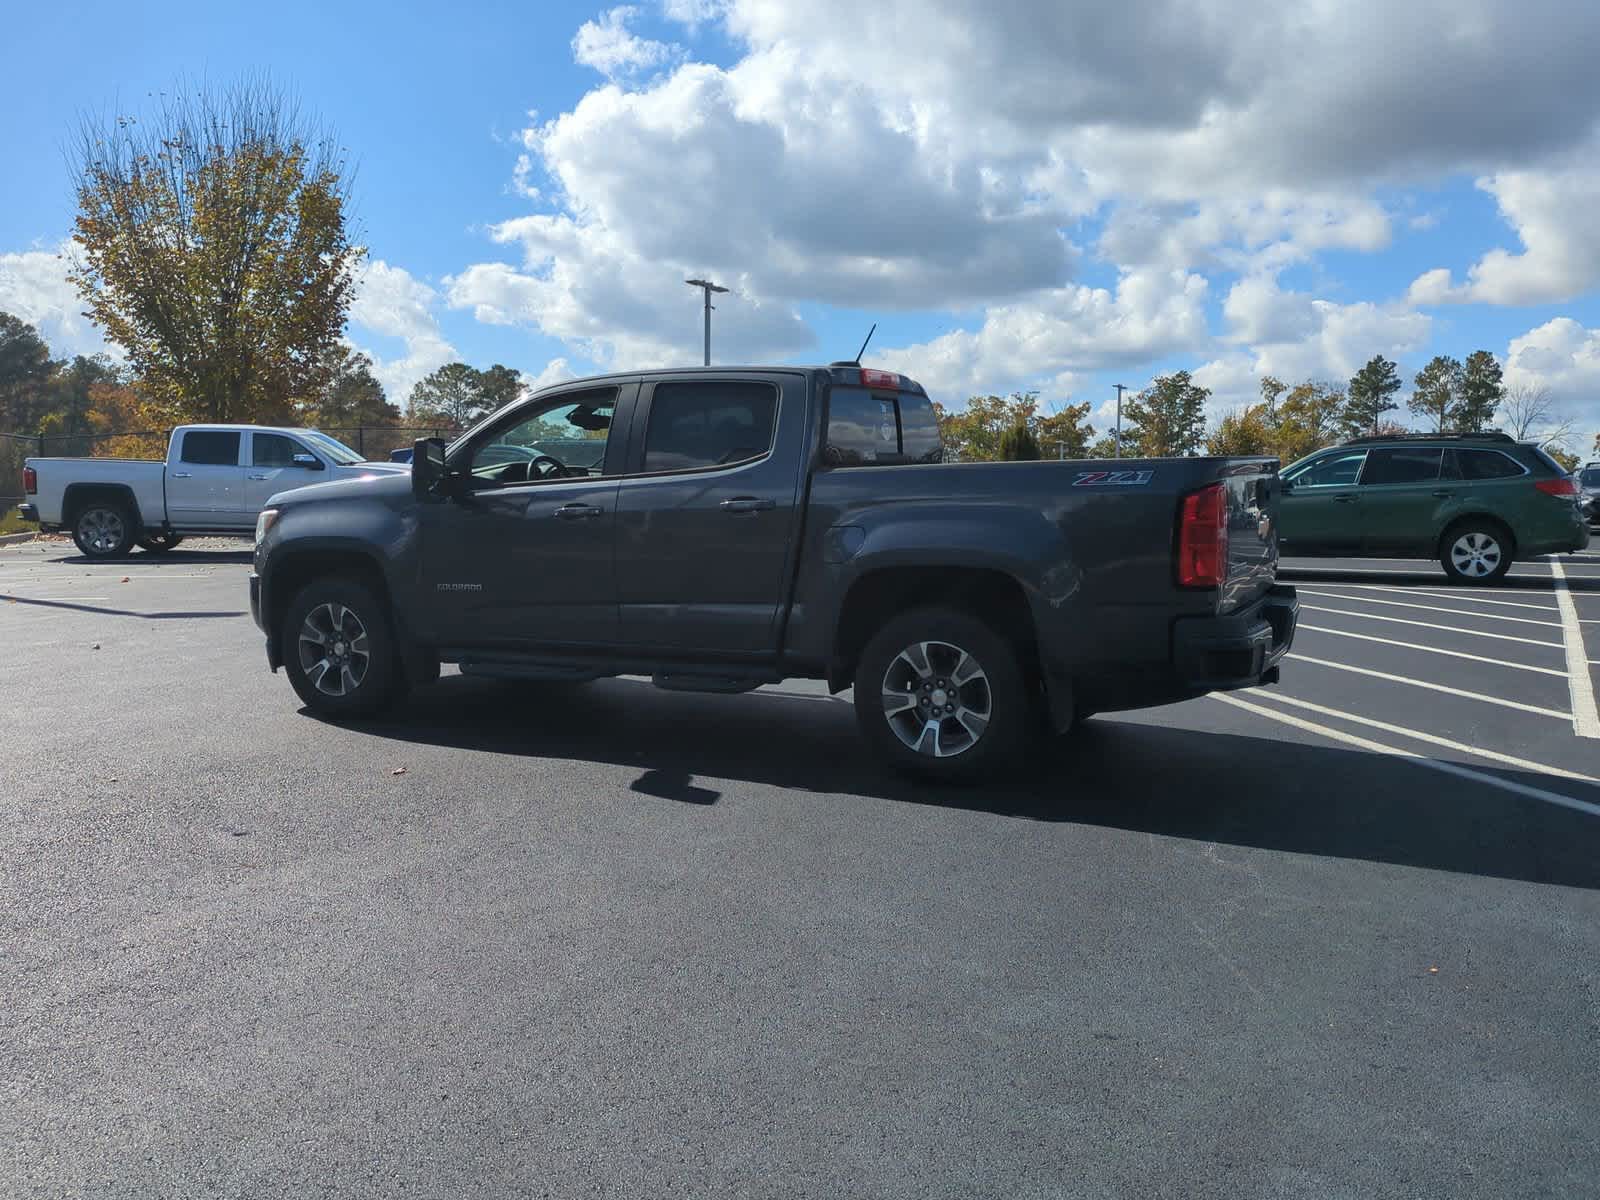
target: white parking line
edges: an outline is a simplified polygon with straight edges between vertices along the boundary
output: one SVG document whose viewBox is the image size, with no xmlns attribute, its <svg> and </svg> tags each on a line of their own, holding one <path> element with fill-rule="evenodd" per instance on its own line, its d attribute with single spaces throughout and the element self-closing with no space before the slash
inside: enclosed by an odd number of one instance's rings
<svg viewBox="0 0 1600 1200">
<path fill-rule="evenodd" d="M 1432 598 L 1438 598 L 1504 607 L 1522 608 L 1552 614 L 1557 610 L 1551 605 L 1537 604 L 1488 598 L 1482 595 L 1482 590 L 1465 588 L 1453 591 L 1415 587 L 1399 587 L 1392 585 L 1350 584 L 1342 586 L 1357 589 Z M 1553 597 L 1552 593 L 1537 592 L 1532 594 L 1545 595 Z M 1346 597 L 1353 600 L 1360 597 Z"/>
<path fill-rule="evenodd" d="M 1409 762 L 1544 802 L 1600 817 L 1600 805 L 1509 780 L 1451 762 L 1427 757 L 1405 749 L 1380 743 L 1251 703 L 1223 693 L 1213 693 L 1211 698 L 1252 713 L 1328 739 L 1381 755 L 1396 757 Z"/>
<path fill-rule="evenodd" d="M 1362 619 L 1420 627 L 1437 631 L 1455 633 L 1557 649 L 1563 649 L 1562 643 L 1546 641 L 1439 624 L 1435 622 L 1420 621 L 1369 613 L 1353 612 L 1314 605 L 1302 604 L 1301 609 Z"/>
<path fill-rule="evenodd" d="M 1331 629 L 1307 624 L 1302 620 L 1296 627 L 1301 630 L 1323 633 L 1464 659 L 1497 666 L 1566 678 L 1567 672 L 1561 669 L 1540 667 L 1476 655 L 1470 653 L 1428 646 L 1349 631 Z"/>
<path fill-rule="evenodd" d="M 1393 569 L 1366 567 L 1356 568 L 1354 572 L 1347 568 L 1337 567 L 1307 566 L 1280 563 L 1279 572 L 1284 575 L 1305 574 L 1324 574 L 1345 575 L 1353 573 L 1363 576 L 1378 574 L 1413 576 L 1424 573 L 1442 575 L 1442 571 L 1426 573 L 1424 568 L 1408 569 Z M 1507 578 L 1548 580 L 1552 577 L 1547 574 L 1536 574 L 1512 571 L 1508 573 Z M 1600 576 L 1582 576 L 1577 578 L 1596 578 L 1600 580 Z"/>
<path fill-rule="evenodd" d="M 1350 664 L 1334 662 L 1291 652 L 1290 659 L 1337 670 L 1359 674 L 1384 680 L 1535 714 L 1566 722 L 1571 719 L 1571 714 L 1564 710 L 1557 710 L 1456 688 L 1427 681 L 1413 679 Z"/>
<path fill-rule="evenodd" d="M 1432 605 L 1416 604 L 1400 601 L 1385 600 L 1373 597 L 1354 597 L 1340 593 L 1301 588 L 1299 592 L 1304 595 L 1314 595 L 1342 599 L 1348 602 L 1360 602 L 1464 616 L 1474 619 L 1492 619 L 1553 628 L 1562 628 L 1561 622 L 1540 620 L 1492 613 L 1475 613 Z"/>
<path fill-rule="evenodd" d="M 1571 700 L 1573 728 L 1577 736 L 1600 739 L 1600 713 L 1597 709 L 1594 686 L 1586 658 L 1586 651 L 1575 605 L 1568 589 L 1565 573 L 1561 563 L 1554 563 L 1556 597 L 1564 628 L 1564 643 Z"/>
<path fill-rule="evenodd" d="M 1328 717 L 1360 724 L 1411 739 L 1419 740 L 1514 767 L 1593 784 L 1600 784 L 1600 779 L 1561 768 L 1454 741 L 1437 735 L 1392 724 L 1356 714 L 1342 711 L 1293 697 L 1267 688 L 1254 693 L 1255 699 L 1287 704 Z"/>
</svg>

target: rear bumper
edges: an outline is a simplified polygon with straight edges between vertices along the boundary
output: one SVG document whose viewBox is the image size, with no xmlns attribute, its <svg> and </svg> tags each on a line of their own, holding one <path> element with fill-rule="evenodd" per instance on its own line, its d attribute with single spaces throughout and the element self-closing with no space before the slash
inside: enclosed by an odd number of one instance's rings
<svg viewBox="0 0 1600 1200">
<path fill-rule="evenodd" d="M 1275 584 L 1266 595 L 1242 611 L 1227 616 L 1178 618 L 1173 627 L 1172 659 L 1175 674 L 1194 692 L 1235 689 L 1276 682 L 1279 662 L 1291 647 L 1298 620 L 1299 603 L 1294 587 Z"/>
<path fill-rule="evenodd" d="M 39 514 L 37 506 L 31 503 L 22 503 L 17 506 L 17 513 L 25 520 L 37 522 L 39 519 Z"/>
</svg>

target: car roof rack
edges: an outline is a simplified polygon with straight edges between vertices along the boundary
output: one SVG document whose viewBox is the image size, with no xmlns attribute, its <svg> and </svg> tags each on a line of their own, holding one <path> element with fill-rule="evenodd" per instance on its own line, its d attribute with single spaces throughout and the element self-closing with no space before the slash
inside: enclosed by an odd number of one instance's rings
<svg viewBox="0 0 1600 1200">
<path fill-rule="evenodd" d="M 1498 431 L 1485 431 L 1473 433 L 1456 433 L 1444 434 L 1408 433 L 1384 436 L 1376 435 L 1365 436 L 1349 439 L 1341 444 L 1346 446 L 1409 441 L 1450 441 L 1473 442 L 1516 443 L 1516 439 L 1508 434 Z"/>
</svg>

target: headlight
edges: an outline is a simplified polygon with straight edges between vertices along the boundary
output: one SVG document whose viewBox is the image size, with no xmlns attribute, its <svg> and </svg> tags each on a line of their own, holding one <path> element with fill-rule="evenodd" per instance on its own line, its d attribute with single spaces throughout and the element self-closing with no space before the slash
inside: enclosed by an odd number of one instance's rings
<svg viewBox="0 0 1600 1200">
<path fill-rule="evenodd" d="M 261 511 L 258 516 L 255 528 L 254 541 L 259 545 L 278 517 L 280 510 L 269 508 Z"/>
</svg>

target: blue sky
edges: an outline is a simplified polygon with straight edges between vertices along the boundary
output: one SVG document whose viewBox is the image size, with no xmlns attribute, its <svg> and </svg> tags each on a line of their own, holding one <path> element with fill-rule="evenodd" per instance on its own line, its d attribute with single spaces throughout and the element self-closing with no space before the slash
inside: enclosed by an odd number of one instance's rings
<svg viewBox="0 0 1600 1200">
<path fill-rule="evenodd" d="M 221 82 L 264 71 L 335 127 L 359 164 L 355 206 L 373 263 L 350 332 L 400 402 L 412 380 L 450 357 L 514 365 L 533 377 L 697 360 L 700 312 L 683 276 L 705 270 L 734 288 L 717 313 L 719 358 L 821 360 L 852 354 L 871 322 L 880 323 L 869 360 L 911 371 L 948 403 L 974 392 L 1037 387 L 1048 402 L 1108 399 L 1113 381 L 1139 386 L 1160 370 L 1190 368 L 1216 393 L 1215 412 L 1248 399 L 1260 374 L 1341 379 L 1374 352 L 1398 358 L 1406 379 L 1433 354 L 1493 350 L 1516 384 L 1545 387 L 1589 440 L 1600 425 L 1600 218 L 1595 217 L 1598 7 L 1529 0 L 1417 0 L 1398 18 L 1376 0 L 1352 0 L 1328 27 L 1330 5 L 1286 5 L 1280 19 L 1262 20 L 1249 0 L 1220 0 L 1204 18 L 1176 0 L 1142 6 L 1051 0 L 883 0 L 869 9 L 839 0 L 640 0 L 636 6 L 478 4 L 457 11 L 359 2 L 253 8 L 191 4 L 27 6 L 10 19 L 19 46 L 0 82 L 0 305 L 38 323 L 60 353 L 97 348 L 53 260 L 73 220 L 62 146 L 80 111 L 136 111 L 184 78 Z"/>
</svg>

